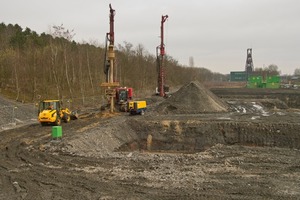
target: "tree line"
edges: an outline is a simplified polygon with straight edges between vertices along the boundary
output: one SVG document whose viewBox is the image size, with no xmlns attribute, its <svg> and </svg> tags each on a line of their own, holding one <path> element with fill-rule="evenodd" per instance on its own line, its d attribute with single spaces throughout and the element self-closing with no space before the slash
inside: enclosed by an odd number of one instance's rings
<svg viewBox="0 0 300 200">
<path fill-rule="evenodd" d="M 40 99 L 81 99 L 82 104 L 87 97 L 98 97 L 104 95 L 104 89 L 100 87 L 100 83 L 105 82 L 105 76 L 103 71 L 104 63 L 105 48 L 92 44 L 75 42 L 73 39 L 74 31 L 66 29 L 63 25 L 57 26 L 53 26 L 50 33 L 46 33 L 38 34 L 34 31 L 28 28 L 24 29 L 17 24 L 8 24 L 0 23 L 0 90 L 2 94 L 11 97 L 18 101 L 34 102 Z M 130 42 L 125 42 L 116 46 L 116 58 L 117 70 L 114 75 L 121 86 L 133 87 L 136 92 L 151 91 L 154 93 L 157 82 L 157 72 L 156 57 L 145 50 L 141 43 L 135 47 Z M 174 59 L 170 56 L 166 56 L 165 63 L 166 69 L 166 82 L 171 87 L 178 86 L 194 80 L 202 82 L 216 80 L 226 80 L 226 76 L 218 73 L 214 73 L 205 68 L 189 67 L 181 65 Z"/>
</svg>

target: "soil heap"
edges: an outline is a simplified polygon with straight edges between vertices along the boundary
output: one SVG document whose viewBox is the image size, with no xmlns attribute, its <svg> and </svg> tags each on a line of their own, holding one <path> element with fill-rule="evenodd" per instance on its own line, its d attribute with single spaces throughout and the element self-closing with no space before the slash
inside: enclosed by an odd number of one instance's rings
<svg viewBox="0 0 300 200">
<path fill-rule="evenodd" d="M 224 112 L 228 111 L 228 105 L 225 103 L 210 91 L 203 86 L 202 84 L 197 81 L 193 81 L 185 85 L 167 99 L 158 105 L 156 109 L 161 114 L 190 114 L 209 113 Z"/>
</svg>

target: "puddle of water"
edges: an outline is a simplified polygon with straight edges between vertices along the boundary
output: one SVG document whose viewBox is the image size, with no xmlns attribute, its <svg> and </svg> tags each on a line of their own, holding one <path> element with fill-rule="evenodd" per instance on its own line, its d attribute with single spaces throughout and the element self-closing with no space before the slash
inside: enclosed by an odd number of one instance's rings
<svg viewBox="0 0 300 200">
<path fill-rule="evenodd" d="M 231 120 L 231 118 L 229 117 L 220 117 L 216 119 L 225 120 Z"/>
</svg>

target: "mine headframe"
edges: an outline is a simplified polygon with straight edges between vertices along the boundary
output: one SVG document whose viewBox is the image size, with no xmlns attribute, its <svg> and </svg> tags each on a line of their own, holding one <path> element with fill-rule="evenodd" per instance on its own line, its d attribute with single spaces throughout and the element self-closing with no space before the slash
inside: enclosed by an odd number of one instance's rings
<svg viewBox="0 0 300 200">
<path fill-rule="evenodd" d="M 251 74 L 254 70 L 253 64 L 252 53 L 252 48 L 248 48 L 247 51 L 247 56 L 246 60 L 245 71 L 247 75 L 247 76 Z"/>
<path fill-rule="evenodd" d="M 164 39 L 164 24 L 168 17 L 168 15 L 164 15 L 161 19 L 160 35 L 161 41 L 160 45 L 156 47 L 157 62 L 158 80 L 157 85 L 157 89 L 159 96 L 163 96 L 162 97 L 166 95 L 165 92 L 165 80 L 164 61 L 165 50 Z"/>
</svg>

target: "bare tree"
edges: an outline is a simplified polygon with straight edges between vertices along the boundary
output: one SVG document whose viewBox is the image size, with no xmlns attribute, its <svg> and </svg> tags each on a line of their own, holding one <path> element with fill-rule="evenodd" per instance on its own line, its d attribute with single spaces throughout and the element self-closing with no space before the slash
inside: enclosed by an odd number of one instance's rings
<svg viewBox="0 0 300 200">
<path fill-rule="evenodd" d="M 67 53 L 68 42 L 70 43 L 75 35 L 74 30 L 69 30 L 64 27 L 62 23 L 60 26 L 53 26 L 54 31 L 53 34 L 54 37 L 62 38 L 66 40 L 67 41 L 61 40 L 61 41 L 63 49 L 64 62 L 65 70 L 65 77 L 69 90 L 71 97 L 72 100 L 73 98 L 73 94 L 72 87 L 70 82 L 69 71 L 68 52 Z M 64 76 L 63 79 L 64 81 Z"/>
<path fill-rule="evenodd" d="M 268 67 L 260 68 L 256 68 L 255 71 L 258 72 L 259 72 L 263 74 L 274 75 L 278 75 L 282 72 L 280 72 L 278 66 L 274 64 L 269 65 Z"/>
<path fill-rule="evenodd" d="M 296 76 L 300 76 L 300 68 L 296 68 L 294 72 L 295 77 Z"/>
<path fill-rule="evenodd" d="M 16 53 L 18 54 L 16 55 L 15 60 L 13 65 L 14 69 L 15 83 L 15 85 L 17 94 L 16 99 L 18 102 L 20 95 L 20 90 L 19 81 L 19 77 L 18 72 L 19 74 L 18 66 L 19 68 L 19 61 L 20 57 L 19 48 Z"/>
<path fill-rule="evenodd" d="M 91 86 L 93 96 L 95 96 L 95 92 L 94 88 L 93 81 L 91 73 L 90 61 L 89 54 L 88 50 L 87 49 L 87 67 L 88 71 L 89 79 Z"/>
<path fill-rule="evenodd" d="M 54 78 L 57 94 L 57 98 L 59 99 L 61 98 L 60 91 L 60 83 L 58 74 L 59 74 L 57 67 L 56 68 L 57 62 L 58 51 L 57 47 L 53 44 L 53 40 L 51 38 L 50 42 L 51 52 L 51 69 L 52 67 L 51 71 L 53 75 L 53 80 Z"/>
</svg>

